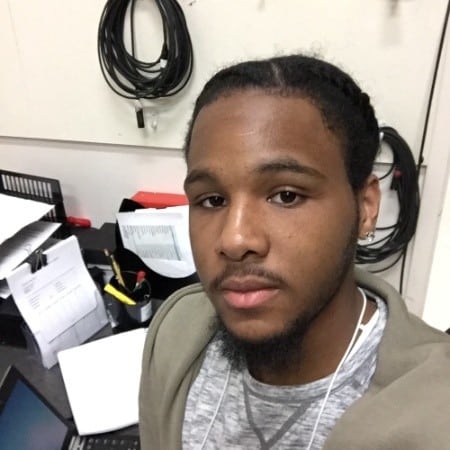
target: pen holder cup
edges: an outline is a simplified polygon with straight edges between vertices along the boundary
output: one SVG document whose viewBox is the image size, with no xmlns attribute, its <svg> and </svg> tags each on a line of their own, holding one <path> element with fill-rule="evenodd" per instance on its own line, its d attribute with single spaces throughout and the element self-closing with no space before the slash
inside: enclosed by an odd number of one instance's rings
<svg viewBox="0 0 450 450">
<path fill-rule="evenodd" d="M 150 283 L 145 278 L 138 288 L 135 288 L 137 273 L 129 271 L 123 271 L 122 274 L 126 287 L 121 286 L 117 281 L 116 277 L 112 277 L 109 282 L 112 287 L 136 303 L 134 304 L 127 304 L 122 300 L 108 292 L 104 292 L 104 300 L 109 320 L 114 332 L 126 331 L 137 328 L 148 326 L 152 316 L 152 304 Z"/>
</svg>

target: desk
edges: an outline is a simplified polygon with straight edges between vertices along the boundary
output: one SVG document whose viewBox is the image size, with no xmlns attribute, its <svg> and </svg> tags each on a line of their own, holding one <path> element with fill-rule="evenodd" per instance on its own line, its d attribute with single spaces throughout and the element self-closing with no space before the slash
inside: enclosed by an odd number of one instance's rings
<svg viewBox="0 0 450 450">
<path fill-rule="evenodd" d="M 50 369 L 44 368 L 36 355 L 31 354 L 28 349 L 4 345 L 0 345 L 0 378 L 2 378 L 8 367 L 13 364 L 17 367 L 52 405 L 67 419 L 72 420 L 72 415 L 59 365 L 54 366 Z M 113 434 L 127 434 L 138 435 L 138 425 L 119 430 Z M 91 340 L 93 340 L 113 334 L 109 325 L 98 332 Z"/>
<path fill-rule="evenodd" d="M 6 370 L 10 365 L 15 365 L 46 399 L 60 412 L 62 416 L 70 420 L 72 419 L 72 414 L 61 373 L 59 364 L 49 369 L 45 369 L 38 358 L 27 349 L 8 345 L 0 345 L 0 376 L 2 378 Z M 99 264 L 104 263 L 104 248 L 115 249 L 115 237 L 116 225 L 106 223 L 100 230 L 92 229 L 77 229 L 73 230 L 80 242 L 86 262 Z M 181 286 L 178 279 L 173 280 L 154 274 L 155 280 L 155 292 L 164 292 L 158 297 L 151 300 L 155 312 L 165 298 L 177 288 Z M 116 431 L 114 434 L 138 434 L 138 425 Z M 91 340 L 111 335 L 112 331 L 109 325 L 95 335 Z M 183 284 L 187 283 L 182 279 Z"/>
</svg>

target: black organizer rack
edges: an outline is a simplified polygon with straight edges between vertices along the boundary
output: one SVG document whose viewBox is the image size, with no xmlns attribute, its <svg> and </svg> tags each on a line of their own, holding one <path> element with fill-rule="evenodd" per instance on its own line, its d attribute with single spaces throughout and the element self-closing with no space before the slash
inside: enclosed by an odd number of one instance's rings
<svg viewBox="0 0 450 450">
<path fill-rule="evenodd" d="M 0 193 L 26 199 L 34 200 L 54 205 L 54 208 L 45 215 L 42 220 L 61 223 L 61 227 L 55 232 L 54 237 L 61 238 L 67 237 L 70 233 L 67 223 L 67 218 L 65 210 L 61 188 L 58 180 L 21 173 L 3 170 L 0 169 Z"/>
</svg>

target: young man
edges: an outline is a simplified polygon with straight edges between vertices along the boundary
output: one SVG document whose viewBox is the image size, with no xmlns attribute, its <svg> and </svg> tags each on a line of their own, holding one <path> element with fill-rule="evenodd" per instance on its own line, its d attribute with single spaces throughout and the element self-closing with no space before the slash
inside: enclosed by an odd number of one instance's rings
<svg viewBox="0 0 450 450">
<path fill-rule="evenodd" d="M 150 327 L 144 353 L 140 397 L 140 430 L 143 449 L 348 449 L 450 449 L 448 402 L 450 398 L 450 339 L 409 314 L 400 296 L 386 283 L 353 267 L 357 240 L 373 235 L 380 201 L 378 180 L 371 172 L 378 145 L 378 125 L 369 99 L 346 73 L 323 61 L 306 56 L 290 56 L 239 64 L 219 72 L 206 85 L 196 103 L 185 146 L 188 171 L 184 186 L 190 203 L 190 237 L 200 283 L 175 293 L 159 310 Z"/>
</svg>

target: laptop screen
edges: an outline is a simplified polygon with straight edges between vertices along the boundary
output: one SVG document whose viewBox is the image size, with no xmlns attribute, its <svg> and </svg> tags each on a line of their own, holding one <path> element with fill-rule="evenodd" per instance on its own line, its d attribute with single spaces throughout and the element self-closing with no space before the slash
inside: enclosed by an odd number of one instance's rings
<svg viewBox="0 0 450 450">
<path fill-rule="evenodd" d="M 69 430 L 67 426 L 39 396 L 20 378 L 14 378 L 13 383 L 9 382 L 7 387 L 2 386 L 2 401 L 0 413 L 0 450 L 61 450 Z"/>
</svg>

